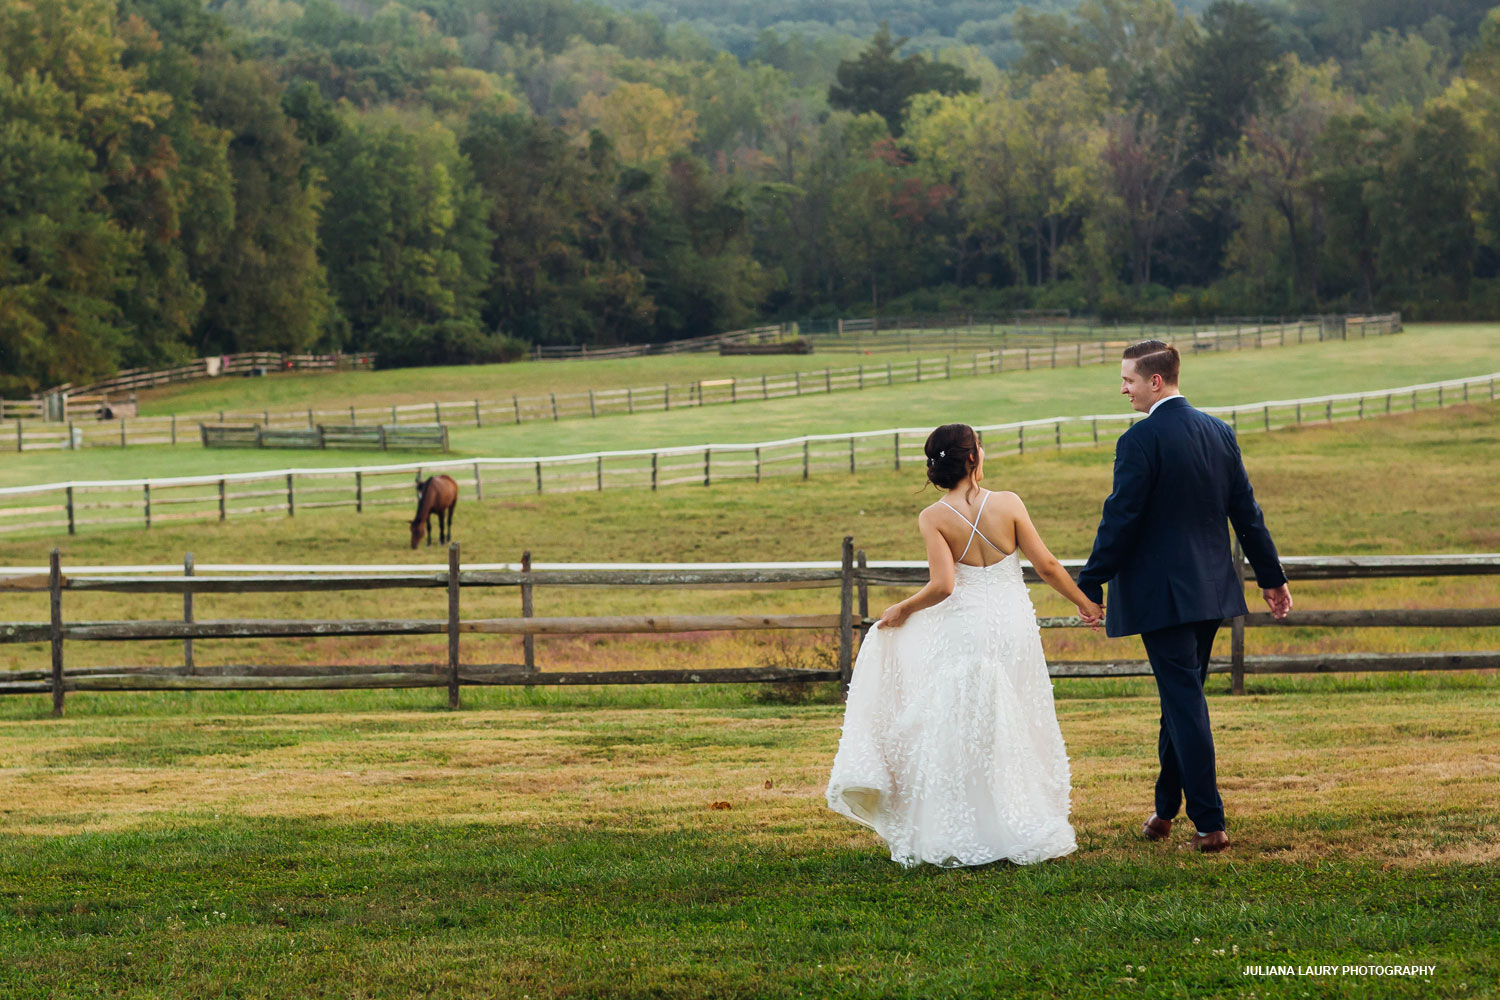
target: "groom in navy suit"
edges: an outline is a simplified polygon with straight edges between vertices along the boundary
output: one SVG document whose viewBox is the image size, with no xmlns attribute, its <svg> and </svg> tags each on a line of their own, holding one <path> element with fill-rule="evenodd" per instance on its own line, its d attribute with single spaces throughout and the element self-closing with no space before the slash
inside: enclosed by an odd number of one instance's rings
<svg viewBox="0 0 1500 1000">
<path fill-rule="evenodd" d="M 1141 831 L 1149 840 L 1165 839 L 1185 796 L 1187 815 L 1196 827 L 1195 846 L 1199 851 L 1221 851 L 1228 845 L 1223 806 L 1217 789 L 1214 750 L 1204 686 L 1215 634 L 1223 621 L 1248 612 L 1234 563 L 1225 519 L 1231 524 L 1274 616 L 1283 620 L 1293 605 L 1286 577 L 1247 476 L 1233 431 L 1227 424 L 1192 407 L 1178 391 L 1180 356 L 1175 347 L 1150 339 L 1125 349 L 1121 366 L 1122 392 L 1147 419 L 1136 422 L 1117 441 L 1112 493 L 1106 500 L 1091 556 L 1077 578 L 1080 590 L 1097 603 L 1103 603 L 1103 584 L 1110 584 L 1104 624 L 1109 637 L 1140 634 L 1155 676 L 1161 704 L 1155 810 Z"/>
</svg>

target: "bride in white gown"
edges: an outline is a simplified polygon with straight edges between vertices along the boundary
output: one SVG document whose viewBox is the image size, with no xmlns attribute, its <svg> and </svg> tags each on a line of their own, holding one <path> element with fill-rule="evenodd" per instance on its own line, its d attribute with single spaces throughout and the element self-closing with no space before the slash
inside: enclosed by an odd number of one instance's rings
<svg viewBox="0 0 1500 1000">
<path fill-rule="evenodd" d="M 984 451 L 971 427 L 953 423 L 936 429 L 927 440 L 928 479 L 948 493 L 918 516 L 930 566 L 930 581 L 919 592 L 887 609 L 862 643 L 853 671 L 839 746 L 825 796 L 831 809 L 875 830 L 888 843 L 893 861 L 910 868 L 924 862 L 946 867 L 981 865 L 1003 859 L 1029 865 L 1077 850 L 1069 815 L 1070 773 L 1032 604 L 1017 554 L 1022 552 L 1045 581 L 1075 605 L 1087 623 L 1096 626 L 1104 610 L 1085 596 L 1043 543 L 1017 494 L 982 489 Z"/>
</svg>

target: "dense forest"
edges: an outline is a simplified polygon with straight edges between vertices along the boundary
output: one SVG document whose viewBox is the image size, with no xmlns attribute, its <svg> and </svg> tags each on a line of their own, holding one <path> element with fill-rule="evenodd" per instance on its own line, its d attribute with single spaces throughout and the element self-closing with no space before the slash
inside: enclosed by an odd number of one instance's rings
<svg viewBox="0 0 1500 1000">
<path fill-rule="evenodd" d="M 117 369 L 236 349 L 373 349 L 387 365 L 505 359 L 536 343 L 657 341 L 772 319 L 891 310 L 1062 308 L 1110 315 L 1264 313 L 1399 307 L 1412 317 L 1495 316 L 1500 299 L 1500 10 L 1461 0 L 1224 0 L 1180 9 L 1168 0 L 1091 0 L 1033 8 L 981 3 L 833 4 L 594 3 L 587 0 L 7 0 L 0 4 L 0 394 L 23 394 Z"/>
</svg>

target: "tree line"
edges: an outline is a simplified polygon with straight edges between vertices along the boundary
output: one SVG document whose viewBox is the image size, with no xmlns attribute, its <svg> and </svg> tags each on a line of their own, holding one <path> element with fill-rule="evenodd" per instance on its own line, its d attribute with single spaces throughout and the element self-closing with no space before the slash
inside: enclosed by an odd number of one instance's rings
<svg viewBox="0 0 1500 1000">
<path fill-rule="evenodd" d="M 1462 0 L 1214 2 L 1194 15 L 1165 0 L 1083 0 L 1069 12 L 1018 10 L 1007 24 L 1016 57 L 1002 66 L 973 45 L 917 50 L 883 26 L 863 41 L 762 32 L 748 55 L 725 52 L 687 28 L 580 0 L 392 0 L 378 7 L 324 0 L 9 0 L 0 6 L 0 394 L 16 395 L 129 367 L 235 350 L 374 350 L 390 365 L 507 359 L 534 343 L 639 343 L 695 335 L 769 319 L 892 310 L 1065 308 L 1107 315 L 1269 313 L 1397 307 L 1413 317 L 1493 316 L 1500 306 L 1500 12 Z"/>
</svg>

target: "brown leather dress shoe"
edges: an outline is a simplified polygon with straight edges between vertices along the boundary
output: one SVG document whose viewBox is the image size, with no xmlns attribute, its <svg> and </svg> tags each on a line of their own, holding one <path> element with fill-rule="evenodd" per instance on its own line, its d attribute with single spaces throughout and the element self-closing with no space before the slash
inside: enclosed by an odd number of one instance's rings
<svg viewBox="0 0 1500 1000">
<path fill-rule="evenodd" d="M 1142 834 L 1145 839 L 1156 841 L 1165 840 L 1169 835 L 1172 821 L 1168 819 L 1162 819 L 1154 812 L 1143 825 Z"/>
<path fill-rule="evenodd" d="M 1215 853 L 1225 850 L 1229 844 L 1226 833 L 1222 831 L 1215 831 L 1207 834 L 1196 834 L 1194 838 L 1194 848 L 1200 852 L 1209 853 Z"/>
</svg>

